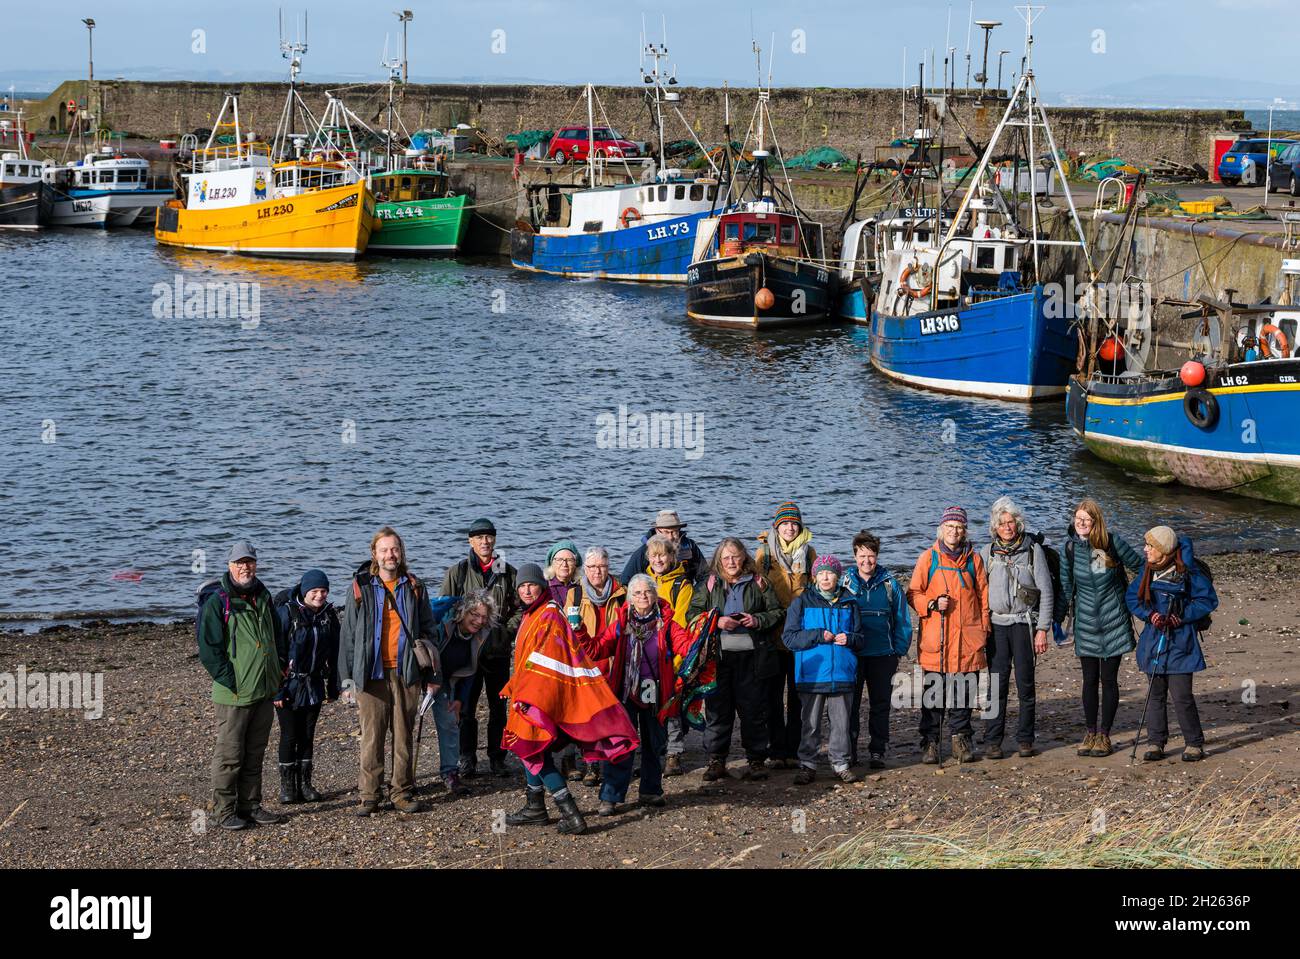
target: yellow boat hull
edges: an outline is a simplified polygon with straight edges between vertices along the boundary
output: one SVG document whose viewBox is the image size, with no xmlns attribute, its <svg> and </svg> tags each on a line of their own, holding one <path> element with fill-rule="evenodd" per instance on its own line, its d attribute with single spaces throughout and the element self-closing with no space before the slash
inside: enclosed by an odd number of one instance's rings
<svg viewBox="0 0 1300 959">
<path fill-rule="evenodd" d="M 376 224 L 374 198 L 363 181 L 358 183 L 275 200 L 218 209 L 187 209 L 178 203 L 158 208 L 154 235 L 158 243 L 185 248 L 259 256 L 352 261 L 363 255 Z"/>
</svg>

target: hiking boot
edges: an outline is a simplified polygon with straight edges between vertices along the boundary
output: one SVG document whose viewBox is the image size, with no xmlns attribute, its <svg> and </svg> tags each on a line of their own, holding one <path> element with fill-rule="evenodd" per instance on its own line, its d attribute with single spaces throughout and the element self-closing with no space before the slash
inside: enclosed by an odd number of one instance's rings
<svg viewBox="0 0 1300 959">
<path fill-rule="evenodd" d="M 491 776 L 499 778 L 504 778 L 510 776 L 505 757 L 489 758 L 489 771 Z"/>
<path fill-rule="evenodd" d="M 234 813 L 233 813 L 220 820 L 219 825 L 222 829 L 233 831 L 242 830 L 250 827 L 252 824 L 249 820 Z"/>
<path fill-rule="evenodd" d="M 952 750 L 959 763 L 968 763 L 978 761 L 980 756 L 974 749 L 970 736 L 965 734 L 952 736 Z"/>
<path fill-rule="evenodd" d="M 1094 735 L 1092 749 L 1089 755 L 1096 757 L 1103 757 L 1111 755 L 1115 750 L 1108 734 L 1100 732 Z"/>
<path fill-rule="evenodd" d="M 1097 746 L 1097 741 L 1100 734 L 1093 732 L 1088 732 L 1080 746 L 1077 749 L 1077 755 L 1081 757 L 1096 755 L 1093 751 Z"/>
<path fill-rule="evenodd" d="M 259 805 L 253 808 L 250 812 L 246 814 L 246 818 L 257 824 L 266 825 L 274 825 L 283 823 L 286 817 L 270 812 Z"/>
<path fill-rule="evenodd" d="M 573 780 L 576 769 L 576 763 L 572 755 L 566 754 L 561 756 L 558 771 L 561 776 L 566 780 Z M 581 778 L 580 773 L 577 778 Z"/>
<path fill-rule="evenodd" d="M 999 760 L 1004 758 L 1004 752 L 1001 743 L 994 743 L 986 746 L 985 755 L 992 760 Z"/>
<path fill-rule="evenodd" d="M 477 777 L 477 760 L 474 756 L 469 758 L 463 758 L 459 761 L 458 768 L 459 774 L 462 779 L 469 779 Z"/>
<path fill-rule="evenodd" d="M 596 815 L 602 817 L 611 817 L 617 814 L 618 811 L 616 803 L 606 800 L 602 800 L 599 804 Z"/>
<path fill-rule="evenodd" d="M 366 818 L 371 816 L 377 812 L 379 808 L 379 803 L 375 800 L 363 800 L 356 809 L 355 814 L 358 818 Z"/>
<path fill-rule="evenodd" d="M 293 804 L 302 800 L 298 782 L 298 770 L 297 763 L 279 763 L 281 782 L 278 799 L 281 805 Z"/>
<path fill-rule="evenodd" d="M 1163 746 L 1154 746 L 1147 751 L 1143 756 L 1143 761 L 1148 762 L 1157 762 L 1162 761 L 1165 757 Z"/>
<path fill-rule="evenodd" d="M 729 777 L 724 759 L 716 758 L 711 758 L 706 769 L 703 774 L 703 781 L 710 782 Z M 669 757 L 668 764 L 672 763 L 675 757 Z M 664 775 L 669 775 L 666 771 Z"/>
<path fill-rule="evenodd" d="M 515 812 L 507 815 L 505 819 L 506 826 L 514 826 L 536 824 L 544 824 L 550 821 L 546 808 L 544 790 L 526 788 L 526 800 L 525 805 Z"/>
<path fill-rule="evenodd" d="M 584 818 L 577 805 L 576 800 L 572 794 L 568 794 L 566 789 L 564 796 L 556 795 L 555 802 L 560 816 L 560 820 L 557 828 L 560 833 L 568 835 L 578 835 L 586 832 L 587 826 Z"/>
<path fill-rule="evenodd" d="M 684 775 L 681 762 L 681 758 L 679 754 L 669 754 L 662 774 L 664 777 Z"/>
<path fill-rule="evenodd" d="M 599 767 L 594 762 L 588 765 L 582 780 L 583 784 L 590 787 L 598 786 L 601 782 L 601 778 L 599 772 Z"/>
<path fill-rule="evenodd" d="M 768 779 L 768 771 L 763 760 L 748 760 L 742 774 L 743 779 L 751 781 L 758 781 Z"/>
<path fill-rule="evenodd" d="M 815 779 L 815 769 L 805 766 L 801 766 L 794 776 L 793 781 L 795 785 L 807 785 L 812 783 Z"/>
<path fill-rule="evenodd" d="M 1018 745 L 1018 754 L 1020 758 L 1031 758 L 1036 755 L 1033 745 L 1029 743 L 1023 743 Z"/>
<path fill-rule="evenodd" d="M 662 795 L 646 795 L 639 796 L 637 802 L 639 806 L 644 807 L 662 808 L 667 806 L 666 798 Z"/>
<path fill-rule="evenodd" d="M 393 799 L 394 807 L 400 812 L 404 814 L 414 814 L 427 812 L 429 807 L 425 802 L 405 797 Z"/>
<path fill-rule="evenodd" d="M 302 802 L 319 802 L 323 800 L 323 795 L 313 787 L 311 780 L 313 768 L 313 760 L 300 760 L 298 764 L 299 795 Z"/>
<path fill-rule="evenodd" d="M 939 760 L 937 741 L 927 741 L 922 744 L 922 763 L 927 764 L 938 764 Z"/>
<path fill-rule="evenodd" d="M 881 769 L 886 768 L 885 758 L 883 753 L 871 753 L 869 759 L 868 766 L 872 769 Z"/>
<path fill-rule="evenodd" d="M 463 782 L 458 772 L 449 772 L 443 778 L 446 786 L 450 795 L 456 797 L 462 797 L 470 794 L 470 790 Z"/>
<path fill-rule="evenodd" d="M 858 781 L 859 777 L 849 767 L 844 769 L 835 771 L 837 777 L 844 783 L 853 783 Z"/>
<path fill-rule="evenodd" d="M 1182 762 L 1194 762 L 1203 760 L 1206 756 L 1203 747 L 1191 746 L 1185 747 L 1182 757 Z"/>
</svg>

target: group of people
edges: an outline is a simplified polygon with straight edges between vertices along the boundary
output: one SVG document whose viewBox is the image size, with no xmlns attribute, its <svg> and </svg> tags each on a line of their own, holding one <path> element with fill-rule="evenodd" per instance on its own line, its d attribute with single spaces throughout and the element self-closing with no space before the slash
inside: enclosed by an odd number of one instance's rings
<svg viewBox="0 0 1300 959">
<path fill-rule="evenodd" d="M 433 713 L 441 778 L 452 797 L 467 793 L 466 780 L 480 775 L 478 703 L 487 695 L 486 775 L 509 777 L 508 752 L 525 767 L 525 800 L 506 825 L 548 823 L 547 792 L 557 807 L 560 832 L 581 833 L 588 827 L 569 783 L 599 786 L 597 816 L 618 815 L 639 765 L 638 805 L 665 806 L 663 778 L 682 775 L 686 734 L 700 727 L 708 760 L 702 779 L 766 779 L 772 769 L 794 769 L 796 785 L 815 781 L 824 736 L 832 774 L 846 783 L 858 779 L 861 713 L 867 709 L 866 763 L 885 768 L 897 669 L 915 639 L 923 679 L 919 727 L 923 763 L 942 763 L 944 728 L 959 762 L 976 761 L 973 720 L 980 671 L 991 678 L 982 755 L 1002 759 L 1012 674 L 1019 704 L 1015 740 L 1020 757 L 1035 755 L 1035 658 L 1071 632 L 1082 674 L 1084 734 L 1078 755 L 1110 755 L 1121 659 L 1136 647 L 1139 668 L 1150 677 L 1146 761 L 1161 761 L 1168 741 L 1167 699 L 1172 697 L 1185 744 L 1182 760 L 1203 759 L 1204 741 L 1191 676 L 1206 667 L 1198 637 L 1218 603 L 1208 567 L 1194 556 L 1191 542 L 1164 525 L 1145 533 L 1143 557 L 1108 527 L 1096 502 L 1085 498 L 1074 512 L 1060 552 L 1028 529 L 1024 512 L 1007 496 L 991 507 L 988 543 L 972 545 L 964 508 L 945 509 L 933 545 L 920 554 L 905 586 L 882 563 L 880 537 L 863 529 L 850 542 L 851 563 L 816 551 L 797 504 L 781 503 L 753 553 L 742 538 L 725 537 L 708 560 L 675 511 L 661 510 L 617 578 L 607 549 L 559 540 L 541 564 L 509 565 L 497 551 L 494 523 L 478 518 L 467 529 L 468 555 L 446 571 L 438 597 L 407 567 L 405 543 L 394 528 L 381 527 L 348 585 L 340 619 L 321 569 L 308 570 L 297 585 L 273 596 L 257 577 L 256 551 L 247 541 L 232 546 L 227 573 L 202 588 L 196 626 L 200 658 L 211 676 L 218 729 L 212 768 L 214 819 L 227 830 L 283 820 L 262 805 L 262 767 L 273 717 L 279 718 L 280 803 L 319 801 L 312 782 L 313 740 L 322 702 L 343 698 L 359 706 L 359 816 L 373 816 L 387 800 L 403 814 L 427 810 L 416 794 L 415 771 L 424 716 Z M 737 717 L 745 763 L 734 771 L 727 766 Z"/>
</svg>

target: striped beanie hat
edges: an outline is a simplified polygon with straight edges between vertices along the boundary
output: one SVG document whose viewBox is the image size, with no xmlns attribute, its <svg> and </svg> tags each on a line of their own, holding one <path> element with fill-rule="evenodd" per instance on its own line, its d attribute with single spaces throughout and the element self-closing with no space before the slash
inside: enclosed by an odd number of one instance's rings
<svg viewBox="0 0 1300 959">
<path fill-rule="evenodd" d="M 943 517 L 940 523 L 954 522 L 959 523 L 964 526 L 969 526 L 968 521 L 967 512 L 963 508 L 956 506 L 950 506 L 944 510 Z"/>
<path fill-rule="evenodd" d="M 802 519 L 800 510 L 793 501 L 786 501 L 778 507 L 774 516 L 773 525 L 778 527 L 782 522 L 789 521 L 793 521 L 797 523 L 802 527 Z"/>
<path fill-rule="evenodd" d="M 838 579 L 843 573 L 843 565 L 834 555 L 826 554 L 817 557 L 812 566 L 811 575 L 815 578 L 820 570 L 827 569 L 833 571 Z"/>
</svg>

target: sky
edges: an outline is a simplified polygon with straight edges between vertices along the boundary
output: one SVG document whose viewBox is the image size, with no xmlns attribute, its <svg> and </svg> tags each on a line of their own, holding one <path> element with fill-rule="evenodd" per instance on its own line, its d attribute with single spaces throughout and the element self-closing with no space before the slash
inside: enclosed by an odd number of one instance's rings
<svg viewBox="0 0 1300 959">
<path fill-rule="evenodd" d="M 907 81 L 913 84 L 922 51 L 934 48 L 940 71 L 951 9 L 950 45 L 958 48 L 958 80 L 965 77 L 969 0 L 711 0 L 661 0 L 653 5 L 563 0 L 404 0 L 415 16 L 408 29 L 411 79 L 636 83 L 642 13 L 656 41 L 666 16 L 670 58 L 683 84 L 753 84 L 756 76 L 750 30 L 765 49 L 774 47 L 773 80 L 776 86 L 898 86 L 904 75 L 904 46 L 908 53 Z M 1300 86 L 1293 68 L 1300 0 L 1054 0 L 1036 23 L 1035 64 L 1042 89 L 1061 92 L 1092 90 L 1164 73 L 1224 78 L 1291 96 Z M 148 78 L 158 71 L 211 79 L 215 73 L 284 75 L 278 47 L 276 0 L 75 0 L 71 5 L 3 0 L 3 55 L 0 59 L 0 85 L 22 88 L 35 74 L 72 78 L 85 74 L 86 32 L 79 19 L 93 16 L 96 75 Z M 401 29 L 389 5 L 347 0 L 300 0 L 282 5 L 288 22 L 307 8 L 310 22 L 303 80 L 385 76 L 380 63 L 387 34 L 391 57 Z M 991 41 L 992 75 L 996 78 L 997 51 L 1005 49 L 1008 78 L 1024 49 L 1024 27 L 1011 1 L 976 0 L 974 17 L 1002 20 Z M 976 73 L 982 49 L 978 27 L 970 40 Z"/>
</svg>

